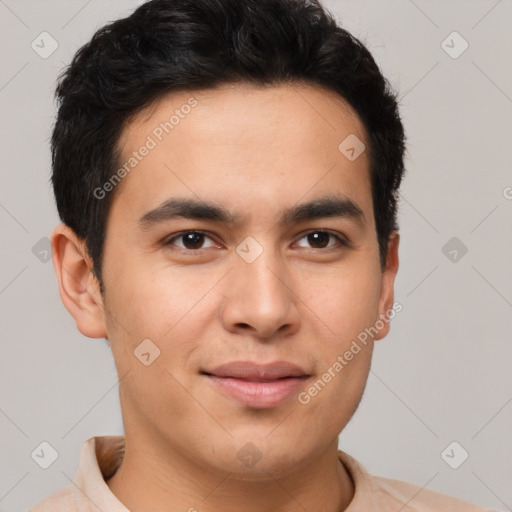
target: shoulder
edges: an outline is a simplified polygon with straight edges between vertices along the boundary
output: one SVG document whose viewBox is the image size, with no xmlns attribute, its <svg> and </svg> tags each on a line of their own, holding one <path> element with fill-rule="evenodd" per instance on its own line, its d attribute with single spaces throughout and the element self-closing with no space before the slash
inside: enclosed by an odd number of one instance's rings
<svg viewBox="0 0 512 512">
<path fill-rule="evenodd" d="M 370 474 L 361 463 L 346 453 L 339 450 L 338 454 L 340 459 L 347 469 L 351 476 L 355 486 L 355 492 L 353 500 L 346 512 L 356 512 L 360 510 L 377 510 L 381 512 L 395 512 L 399 510 L 403 512 L 493 512 L 487 509 L 472 504 L 467 501 L 421 487 L 411 483 Z"/>
<path fill-rule="evenodd" d="M 74 491 L 72 484 L 68 484 L 50 495 L 29 509 L 28 512 L 70 512 L 79 511 L 78 505 L 76 503 Z"/>
<path fill-rule="evenodd" d="M 30 508 L 28 512 L 85 512 L 93 509 L 108 512 L 129 512 L 109 489 L 106 481 L 117 469 L 121 463 L 124 456 L 124 436 L 115 436 L 94 436 L 85 441 L 81 447 L 79 464 L 72 481 Z"/>
<path fill-rule="evenodd" d="M 491 511 L 461 499 L 424 488 L 408 482 L 376 476 L 373 476 L 375 483 L 381 492 L 384 500 L 397 503 L 403 506 L 403 512 L 421 511 L 452 512 L 491 512 Z"/>
</svg>

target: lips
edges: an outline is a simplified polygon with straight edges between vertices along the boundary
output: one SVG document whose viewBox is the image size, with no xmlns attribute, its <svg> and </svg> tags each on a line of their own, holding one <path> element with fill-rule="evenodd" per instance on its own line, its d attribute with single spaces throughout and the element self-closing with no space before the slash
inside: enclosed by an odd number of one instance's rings
<svg viewBox="0 0 512 512">
<path fill-rule="evenodd" d="M 273 362 L 269 364 L 259 364 L 243 361 L 238 361 L 225 364 L 204 372 L 207 374 L 219 377 L 227 377 L 246 380 L 259 381 L 271 381 L 284 378 L 295 377 L 308 377 L 307 372 L 298 366 L 289 362 L 279 361 Z"/>
<path fill-rule="evenodd" d="M 245 406 L 258 409 L 266 409 L 276 407 L 287 401 L 291 396 L 302 388 L 305 380 L 309 377 L 308 373 L 297 365 L 282 361 L 262 365 L 244 361 L 239 361 L 222 365 L 201 373 L 215 389 L 223 395 L 235 400 Z"/>
</svg>

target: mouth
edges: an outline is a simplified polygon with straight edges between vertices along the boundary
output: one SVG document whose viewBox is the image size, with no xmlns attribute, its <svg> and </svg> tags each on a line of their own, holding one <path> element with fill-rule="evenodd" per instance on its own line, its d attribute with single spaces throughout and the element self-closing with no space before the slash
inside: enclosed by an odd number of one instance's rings
<svg viewBox="0 0 512 512">
<path fill-rule="evenodd" d="M 250 408 L 265 409 L 277 407 L 287 401 L 290 397 L 298 392 L 304 385 L 304 381 L 310 377 L 308 373 L 297 365 L 280 361 L 264 365 L 242 361 L 225 364 L 211 370 L 200 372 L 218 392 Z"/>
</svg>

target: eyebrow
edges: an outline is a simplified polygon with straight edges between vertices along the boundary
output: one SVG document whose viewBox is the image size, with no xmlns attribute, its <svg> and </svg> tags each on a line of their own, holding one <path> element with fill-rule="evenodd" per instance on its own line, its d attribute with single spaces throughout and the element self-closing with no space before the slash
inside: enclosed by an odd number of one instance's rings
<svg viewBox="0 0 512 512">
<path fill-rule="evenodd" d="M 178 218 L 204 220 L 234 225 L 239 221 L 231 212 L 221 205 L 201 200 L 180 198 L 172 198 L 165 201 L 152 210 L 144 214 L 138 221 L 139 229 L 147 230 L 156 225 Z M 327 196 L 296 205 L 284 211 L 277 222 L 284 226 L 308 220 L 323 218 L 347 218 L 352 219 L 360 223 L 364 223 L 365 217 L 362 209 L 352 200 L 344 196 Z"/>
</svg>

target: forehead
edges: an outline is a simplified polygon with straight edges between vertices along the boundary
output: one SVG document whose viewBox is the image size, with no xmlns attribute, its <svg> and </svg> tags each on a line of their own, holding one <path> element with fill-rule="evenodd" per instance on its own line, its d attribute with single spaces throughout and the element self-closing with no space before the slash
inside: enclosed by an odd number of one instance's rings
<svg viewBox="0 0 512 512">
<path fill-rule="evenodd" d="M 269 86 L 238 84 L 224 84 L 213 89 L 179 91 L 164 95 L 130 120 L 119 139 L 120 166 L 131 160 L 135 163 L 119 184 L 115 194 L 124 196 L 132 209 L 146 210 L 166 200 L 171 195 L 185 195 L 216 199 L 241 210 L 248 208 L 247 195 L 256 200 L 266 198 L 269 204 L 297 202 L 298 196 L 316 192 L 339 192 L 371 208 L 368 156 L 366 150 L 353 162 L 340 149 L 340 144 L 352 137 L 368 146 L 364 126 L 357 114 L 337 93 L 318 86 L 302 84 L 285 84 Z M 145 154 L 134 157 L 134 152 Z M 141 151 L 145 146 L 152 149 Z"/>
<path fill-rule="evenodd" d="M 131 118 L 120 137 L 121 148 L 136 140 L 142 133 L 152 133 L 158 140 L 162 136 L 172 134 L 174 138 L 179 137 L 179 133 L 184 131 L 183 124 L 190 125 L 194 129 L 187 132 L 187 137 L 194 137 L 205 143 L 204 137 L 227 142 L 245 141 L 247 133 L 236 128 L 247 128 L 251 125 L 264 125 L 267 133 L 275 132 L 284 126 L 290 134 L 313 132 L 336 133 L 339 138 L 347 129 L 365 139 L 365 128 L 356 112 L 338 93 L 321 86 L 303 83 L 278 84 L 265 86 L 246 83 L 229 83 L 207 89 L 177 91 L 161 95 L 141 112 Z M 250 137 L 254 139 L 265 138 L 258 133 L 253 132 Z M 169 123 L 168 129 L 158 129 L 160 123 Z M 222 124 L 222 118 L 229 118 L 229 124 Z M 175 130 L 179 124 L 183 125 L 180 130 Z"/>
</svg>

